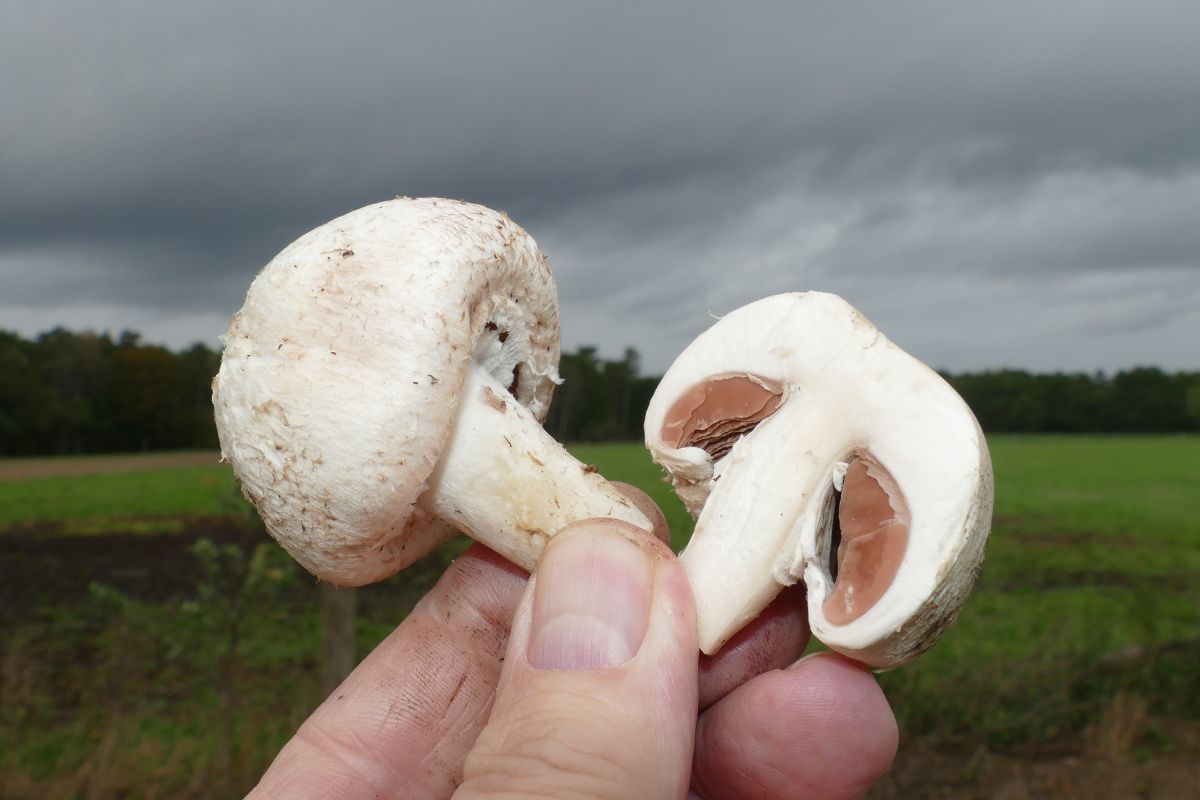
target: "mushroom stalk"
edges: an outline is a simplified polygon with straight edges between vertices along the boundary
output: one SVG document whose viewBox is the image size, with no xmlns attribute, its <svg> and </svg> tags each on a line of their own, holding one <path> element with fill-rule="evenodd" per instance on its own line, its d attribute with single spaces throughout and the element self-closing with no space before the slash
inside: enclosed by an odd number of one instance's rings
<svg viewBox="0 0 1200 800">
<path fill-rule="evenodd" d="M 428 513 L 459 528 L 526 570 L 532 570 L 550 536 L 571 522 L 594 517 L 613 517 L 650 531 L 653 524 L 592 467 L 583 465 L 543 429 L 531 412 L 515 400 L 505 387 L 480 364 L 472 362 L 462 392 L 453 429 L 418 505 Z"/>
<path fill-rule="evenodd" d="M 832 490 L 831 466 L 843 455 L 827 437 L 827 418 L 809 397 L 787 397 L 779 410 L 760 424 L 754 438 L 741 437 L 715 471 L 712 491 L 697 519 L 696 532 L 680 559 L 693 586 L 704 588 L 695 592 L 701 649 L 711 655 L 763 609 L 782 588 L 803 578 L 804 552 L 812 552 L 817 530 L 827 519 L 827 502 Z"/>
</svg>

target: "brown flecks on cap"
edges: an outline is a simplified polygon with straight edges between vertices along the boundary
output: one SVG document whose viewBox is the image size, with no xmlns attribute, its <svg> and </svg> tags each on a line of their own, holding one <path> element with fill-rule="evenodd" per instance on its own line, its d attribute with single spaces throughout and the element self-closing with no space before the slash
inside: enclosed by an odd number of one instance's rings
<svg viewBox="0 0 1200 800">
<path fill-rule="evenodd" d="M 856 455 L 850 462 L 843 485 L 838 516 L 841 537 L 832 571 L 836 578 L 830 597 L 822 605 L 828 621 L 840 626 L 858 619 L 876 603 L 893 582 L 907 547 L 911 517 L 904 497 L 892 476 L 880 464 Z"/>
<path fill-rule="evenodd" d="M 484 386 L 481 393 L 484 403 L 501 413 L 506 413 L 506 402 L 488 386 Z"/>
<path fill-rule="evenodd" d="M 783 390 L 781 383 L 755 375 L 742 374 L 717 375 L 692 387 L 679 398 L 667 413 L 660 436 L 671 447 L 701 447 L 715 460 L 725 456 L 740 437 L 748 433 L 780 407 Z"/>
</svg>

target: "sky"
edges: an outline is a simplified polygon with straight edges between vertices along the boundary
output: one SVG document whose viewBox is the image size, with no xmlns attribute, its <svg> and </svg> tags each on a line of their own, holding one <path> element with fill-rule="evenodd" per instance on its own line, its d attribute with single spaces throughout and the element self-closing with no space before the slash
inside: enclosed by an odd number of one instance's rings
<svg viewBox="0 0 1200 800">
<path fill-rule="evenodd" d="M 11 0 L 0 5 L 0 324 L 29 337 L 50 328 L 141 331 L 146 340 L 180 348 L 198 340 L 215 347 L 258 269 L 297 236 L 347 211 L 398 195 L 456 197 L 505 210 L 540 242 L 559 280 L 565 350 L 589 344 L 610 358 L 636 347 L 645 373 L 656 374 L 718 316 L 768 294 L 815 289 L 842 294 L 902 347 L 938 369 L 1115 370 L 1141 365 L 1200 370 L 1200 4 L 1186 2 L 758 3 L 382 2 L 166 2 Z"/>
</svg>

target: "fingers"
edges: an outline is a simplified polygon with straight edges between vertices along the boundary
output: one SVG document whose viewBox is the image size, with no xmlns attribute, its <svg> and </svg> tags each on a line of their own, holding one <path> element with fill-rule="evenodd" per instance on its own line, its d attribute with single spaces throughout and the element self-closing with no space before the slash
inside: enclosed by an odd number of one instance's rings
<svg viewBox="0 0 1200 800">
<path fill-rule="evenodd" d="M 670 547 L 672 542 L 668 523 L 662 509 L 642 490 L 630 484 L 613 480 L 611 485 L 632 501 L 638 510 L 642 512 L 653 525 L 652 534 Z"/>
<path fill-rule="evenodd" d="M 698 725 L 692 790 L 707 800 L 835 798 L 859 798 L 890 766 L 899 739 L 894 716 L 873 677 L 862 668 L 830 653 L 805 659 L 786 670 L 766 673 L 746 683 L 702 714 Z"/>
<path fill-rule="evenodd" d="M 798 584 L 784 590 L 761 615 L 744 628 L 714 656 L 701 656 L 699 680 L 699 709 L 705 709 L 750 679 L 767 671 L 781 669 L 797 661 L 802 655 L 810 639 L 804 585 Z"/>
<path fill-rule="evenodd" d="M 714 656 L 700 656 L 699 689 L 700 709 L 706 708 L 751 678 L 766 671 L 783 668 L 801 657 L 809 641 L 809 632 L 803 585 L 798 584 L 784 590 L 760 616 L 744 628 Z M 667 520 L 659 506 L 644 492 L 629 484 L 613 481 L 612 485 L 633 502 L 654 525 L 654 535 L 670 547 L 671 541 Z"/>
<path fill-rule="evenodd" d="M 568 527 L 550 541 L 518 611 L 492 716 L 467 760 L 463 784 L 454 797 L 679 798 L 687 790 L 695 730 L 697 650 L 693 601 L 684 575 L 666 546 L 623 522 L 593 520 Z"/>
<path fill-rule="evenodd" d="M 524 573 L 482 546 L 474 546 L 456 561 L 395 632 L 384 641 L 319 708 L 278 755 L 251 798 L 321 798 L 325 800 L 353 800 L 391 796 L 410 798 L 447 798 L 461 779 L 461 765 L 489 714 L 508 639 L 509 625 L 527 581 Z"/>
</svg>

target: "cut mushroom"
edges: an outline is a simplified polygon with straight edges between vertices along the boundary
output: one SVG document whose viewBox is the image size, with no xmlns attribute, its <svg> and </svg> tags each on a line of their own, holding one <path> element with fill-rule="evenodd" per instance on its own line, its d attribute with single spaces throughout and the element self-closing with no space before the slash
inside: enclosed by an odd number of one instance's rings
<svg viewBox="0 0 1200 800">
<path fill-rule="evenodd" d="M 728 314 L 694 341 L 667 371 L 650 403 L 645 424 L 647 445 L 697 522 L 691 542 L 680 557 L 696 596 L 701 648 L 710 655 L 763 610 L 783 587 L 803 579 L 807 588 L 810 623 L 815 636 L 832 649 L 876 668 L 896 667 L 931 646 L 956 616 L 977 575 L 990 526 L 993 494 L 991 465 L 983 433 L 965 403 L 939 375 L 894 345 L 855 309 L 834 295 L 813 292 L 769 297 Z"/>
<path fill-rule="evenodd" d="M 340 585 L 362 585 L 392 575 L 460 529 L 529 570 L 550 536 L 570 522 L 591 517 L 616 517 L 650 531 L 647 517 L 591 468 L 577 462 L 541 428 L 557 376 L 559 325 L 556 289 L 548 265 L 534 240 L 504 214 L 458 201 L 402 198 L 357 210 L 306 234 L 275 257 L 256 278 L 225 336 L 221 368 L 213 383 L 213 402 L 222 451 L 271 533 L 302 565 L 321 579 Z"/>
</svg>

